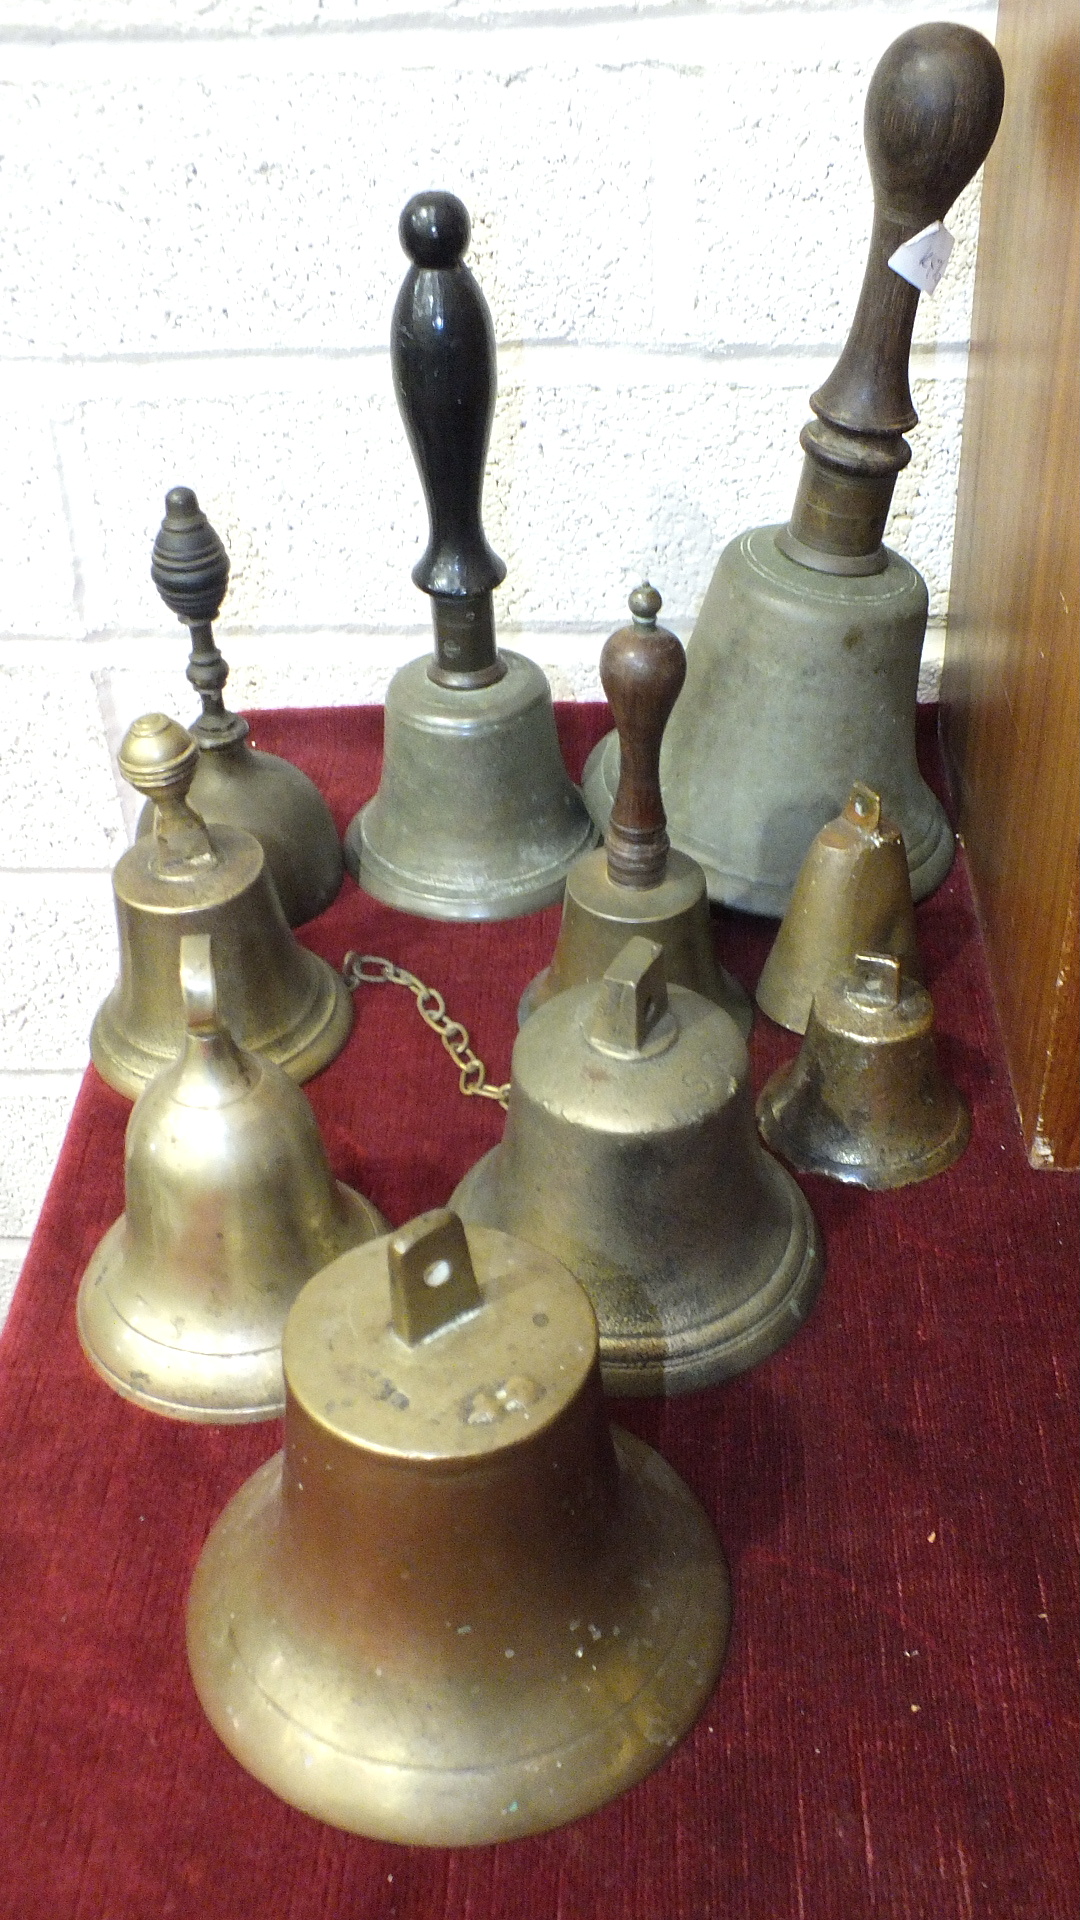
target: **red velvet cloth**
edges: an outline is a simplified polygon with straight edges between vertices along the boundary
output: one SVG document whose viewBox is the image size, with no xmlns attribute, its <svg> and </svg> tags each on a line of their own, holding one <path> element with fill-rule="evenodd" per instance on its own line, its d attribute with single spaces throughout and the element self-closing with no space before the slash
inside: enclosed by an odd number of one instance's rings
<svg viewBox="0 0 1080 1920">
<path fill-rule="evenodd" d="M 1077 1906 L 1071 1756 L 1075 1519 L 1069 1398 L 1076 1254 L 1076 1182 L 1026 1167 L 991 1006 L 963 862 L 917 917 L 944 1063 L 974 1107 L 973 1144 L 953 1170 L 926 1184 L 884 1196 L 806 1180 L 828 1249 L 826 1286 L 807 1327 L 769 1363 L 729 1385 L 669 1402 L 622 1405 L 617 1414 L 664 1453 L 712 1513 L 732 1568 L 736 1613 L 728 1660 L 715 1697 L 694 1732 L 650 1780 L 580 1824 L 534 1840 L 462 1852 L 411 1850 L 340 1834 L 284 1806 L 233 1762 L 204 1722 L 186 1672 L 181 1621 L 189 1575 L 209 1527 L 237 1487 L 280 1443 L 276 1424 L 216 1430 L 163 1421 L 122 1402 L 92 1375 L 77 1347 L 72 1310 L 78 1279 L 97 1240 L 122 1207 L 121 1149 L 128 1104 L 88 1072 L 0 1347 L 0 1446 L 3 1450 L 0 1709 L 0 1913 L 18 1920 L 691 1920 L 1058 1920 Z M 402 989 L 372 986 L 358 994 L 356 1028 L 343 1055 L 308 1087 L 338 1175 L 362 1187 L 395 1223 L 441 1201 L 503 1125 L 495 1104 L 460 1098 L 454 1070 Z M 335 964 L 349 947 L 389 955 L 441 989 L 496 1079 L 508 1076 L 518 993 L 551 952 L 558 911 L 502 925 L 447 926 L 404 916 L 370 901 L 348 880 L 338 902 L 303 937 Z M 254 741 L 302 763 L 327 793 L 340 827 L 377 783 L 380 715 L 372 709 L 255 716 Z M 719 950 L 751 988 L 773 935 L 772 923 L 721 915 Z M 562 737 L 573 769 L 607 724 L 601 707 L 563 709 Z M 751 1046 L 755 1087 L 798 1043 L 759 1017 Z"/>
</svg>

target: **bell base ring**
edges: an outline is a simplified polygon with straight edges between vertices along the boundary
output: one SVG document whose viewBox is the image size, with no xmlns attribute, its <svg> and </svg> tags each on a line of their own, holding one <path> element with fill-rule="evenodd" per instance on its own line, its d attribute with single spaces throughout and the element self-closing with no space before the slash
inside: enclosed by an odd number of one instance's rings
<svg viewBox="0 0 1080 1920">
<path fill-rule="evenodd" d="M 372 802 L 353 819 L 345 838 L 346 863 L 363 890 L 382 903 L 424 918 L 457 922 L 501 921 L 537 912 L 562 900 L 567 870 L 565 861 L 536 873 L 524 875 L 518 883 L 485 897 L 455 891 L 447 884 L 436 889 L 434 882 L 422 883 L 391 864 L 374 851 L 365 835 L 365 817 Z M 591 836 L 586 836 L 579 851 L 588 846 Z"/>
<path fill-rule="evenodd" d="M 895 1190 L 933 1177 L 949 1168 L 963 1153 L 970 1138 L 971 1122 L 968 1108 L 954 1088 L 946 1090 L 949 1106 L 942 1132 L 917 1152 L 905 1143 L 898 1155 L 890 1159 L 886 1145 L 881 1147 L 873 1161 L 867 1159 L 867 1138 L 856 1139 L 836 1117 L 831 1139 L 824 1133 L 815 1107 L 812 1127 L 804 1129 L 800 1123 L 798 1082 L 791 1088 L 798 1060 L 778 1070 L 765 1084 L 757 1104 L 758 1127 L 769 1148 L 801 1172 L 815 1174 L 873 1191 Z"/>
<path fill-rule="evenodd" d="M 255 1422 L 280 1417 L 286 1407 L 281 1355 L 281 1331 L 289 1301 L 284 1304 L 268 1344 L 241 1351 L 198 1351 L 158 1340 L 131 1325 L 114 1301 L 109 1283 L 119 1279 L 127 1290 L 153 1297 L 153 1269 L 134 1275 L 125 1257 L 127 1237 L 125 1216 L 120 1217 L 101 1240 L 85 1271 L 77 1299 L 77 1330 L 84 1354 L 99 1376 L 120 1396 L 157 1415 L 193 1423 L 223 1425 Z M 338 1196 L 346 1208 L 350 1232 L 373 1238 L 387 1231 L 387 1224 L 373 1204 L 342 1183 L 336 1183 Z"/>
<path fill-rule="evenodd" d="M 337 1827 L 375 1839 L 430 1846 L 482 1845 L 550 1830 L 600 1807 L 660 1765 L 706 1705 L 723 1662 L 731 1619 L 727 1570 L 707 1516 L 672 1469 L 643 1441 L 614 1429 L 621 1474 L 620 1508 L 590 1582 L 602 1595 L 609 1562 L 612 1587 L 628 1595 L 614 1629 L 602 1633 L 588 1615 L 551 1634 L 552 1651 L 512 1662 L 500 1651 L 499 1685 L 505 1701 L 502 1755 L 489 1765 L 422 1764 L 409 1754 L 461 1734 L 469 1745 L 469 1677 L 430 1678 L 406 1667 L 394 1674 L 359 1657 L 344 1671 L 329 1648 L 290 1636 L 280 1562 L 281 1454 L 265 1464 L 238 1493 L 209 1536 L 194 1577 L 188 1609 L 188 1657 L 197 1694 L 219 1737 L 240 1763 L 288 1803 Z M 396 1751 L 380 1753 L 375 1724 L 385 1725 L 389 1706 L 401 1731 Z M 539 1694 L 547 1744 L 536 1739 Z M 365 1738 L 364 1698 L 376 1709 Z"/>
</svg>

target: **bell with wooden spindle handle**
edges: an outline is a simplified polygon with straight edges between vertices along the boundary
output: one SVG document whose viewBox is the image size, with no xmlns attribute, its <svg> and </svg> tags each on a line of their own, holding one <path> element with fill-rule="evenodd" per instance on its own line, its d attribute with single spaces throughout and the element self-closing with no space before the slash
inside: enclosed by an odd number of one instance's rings
<svg viewBox="0 0 1080 1920">
<path fill-rule="evenodd" d="M 753 529 L 730 544 L 720 558 L 687 650 L 687 679 L 666 732 L 660 770 L 673 843 L 702 862 L 712 898 L 758 913 L 782 915 L 804 855 L 818 830 L 840 811 L 855 780 L 871 788 L 903 834 L 916 901 L 937 887 L 951 864 L 954 840 L 942 808 L 919 775 L 915 752 L 916 691 L 928 603 L 925 582 L 881 537 L 897 475 L 911 456 L 903 434 L 917 422 L 908 387 L 908 355 L 919 292 L 892 264 L 898 250 L 943 216 L 986 156 L 1001 117 L 1004 85 L 1000 59 L 986 38 L 962 25 L 926 23 L 899 36 L 873 74 L 866 105 L 865 137 L 876 202 L 870 254 L 852 330 L 835 371 L 810 401 L 816 416 L 803 431 L 804 471 L 790 525 Z M 617 785 L 618 743 L 610 735 L 589 757 L 585 793 L 597 822 L 605 820 Z"/>
</svg>

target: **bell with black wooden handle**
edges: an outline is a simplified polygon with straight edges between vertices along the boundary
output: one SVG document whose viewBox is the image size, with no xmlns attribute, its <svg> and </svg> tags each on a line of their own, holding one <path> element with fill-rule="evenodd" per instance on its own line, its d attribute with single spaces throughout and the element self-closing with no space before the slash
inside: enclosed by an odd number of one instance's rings
<svg viewBox="0 0 1080 1920">
<path fill-rule="evenodd" d="M 662 946 L 668 982 L 691 988 L 727 1010 L 746 1037 L 753 1021 L 747 994 L 716 960 L 704 873 L 696 861 L 670 848 L 659 780 L 659 759 L 664 728 L 685 676 L 685 654 L 678 637 L 656 623 L 662 597 L 647 581 L 629 596 L 633 625 L 619 630 L 607 640 L 600 656 L 600 677 L 615 719 L 621 749 L 618 793 L 607 825 L 604 846 L 581 856 L 568 873 L 561 928 L 552 961 L 524 993 L 520 1017 L 567 988 L 598 980 L 631 936 L 637 933 Z"/>
<path fill-rule="evenodd" d="M 908 356 L 919 291 L 897 268 L 912 271 L 899 250 L 941 219 L 982 162 L 997 131 L 1005 90 L 1000 60 L 987 39 L 963 25 L 925 24 L 910 29 L 890 46 L 873 75 L 866 102 L 865 137 L 876 202 L 870 253 L 853 327 L 836 369 L 810 402 L 816 416 L 803 431 L 804 470 L 790 524 L 753 529 L 730 544 L 719 561 L 687 650 L 687 679 L 666 732 L 660 772 L 672 841 L 702 862 L 712 898 L 750 911 L 782 916 L 805 853 L 818 830 L 839 812 L 856 779 L 872 789 L 903 834 L 915 900 L 930 894 L 948 871 L 955 843 L 943 810 L 918 773 L 915 750 L 916 690 L 927 610 L 927 589 L 916 569 L 881 542 L 896 478 L 911 456 L 904 434 L 917 423 L 908 386 Z M 595 818 L 605 820 L 617 785 L 618 743 L 610 735 L 589 758 L 584 789 Z"/>
<path fill-rule="evenodd" d="M 596 837 L 588 812 L 561 759 L 548 681 L 534 662 L 496 645 L 492 596 L 506 569 L 487 544 L 480 517 L 484 469 L 495 395 L 495 340 L 486 301 L 462 258 L 471 232 L 465 207 L 449 192 L 425 192 L 412 197 L 401 215 L 400 240 L 412 263 L 398 297 L 392 325 L 392 359 L 397 396 L 426 496 L 431 537 L 412 579 L 432 600 L 435 655 L 408 663 L 392 679 L 386 698 L 383 768 L 378 792 L 354 818 L 345 837 L 345 861 L 363 888 L 383 902 L 426 917 L 449 920 L 505 919 L 536 910 L 559 899 L 569 865 Z"/>
<path fill-rule="evenodd" d="M 212 623 L 217 618 L 229 579 L 229 556 L 190 488 L 176 485 L 166 495 L 166 513 L 153 546 L 151 576 L 164 602 L 190 630 L 192 648 L 186 676 L 200 696 L 203 710 L 190 729 L 201 753 L 190 790 L 191 803 L 208 824 L 241 828 L 255 835 L 262 845 L 288 923 L 296 927 L 324 911 L 337 896 L 344 874 L 341 846 L 329 808 L 315 785 L 300 769 L 278 756 L 250 747 L 248 722 L 225 708 L 222 695 L 229 669 L 216 645 Z M 138 833 L 149 833 L 153 824 L 153 807 L 149 804 L 140 817 Z"/>
</svg>

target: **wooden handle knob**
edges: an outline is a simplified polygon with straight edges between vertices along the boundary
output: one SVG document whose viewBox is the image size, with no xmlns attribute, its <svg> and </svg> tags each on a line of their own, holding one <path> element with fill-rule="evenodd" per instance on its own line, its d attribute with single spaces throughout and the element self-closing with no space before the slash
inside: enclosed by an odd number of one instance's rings
<svg viewBox="0 0 1080 1920">
<path fill-rule="evenodd" d="M 613 713 L 620 744 L 620 777 L 605 839 L 608 876 L 615 884 L 644 889 L 658 885 L 664 878 L 669 841 L 659 779 L 660 750 L 666 723 L 686 677 L 685 651 L 677 637 L 655 623 L 662 604 L 660 593 L 646 583 L 629 596 L 634 625 L 620 629 L 607 640 L 601 654 L 600 677 Z"/>
<path fill-rule="evenodd" d="M 200 507 L 193 489 L 175 485 L 166 495 L 166 512 L 152 549 L 151 577 L 164 603 L 189 627 L 216 620 L 229 582 L 230 559 L 221 541 Z"/>
<path fill-rule="evenodd" d="M 941 220 L 986 157 L 1000 122 L 1004 97 L 1004 78 L 1000 59 L 991 43 L 978 33 L 961 25 L 936 23 L 917 26 L 899 37 L 887 50 L 872 76 L 865 107 L 864 136 L 877 210 L 912 234 L 933 221 Z"/>
</svg>

